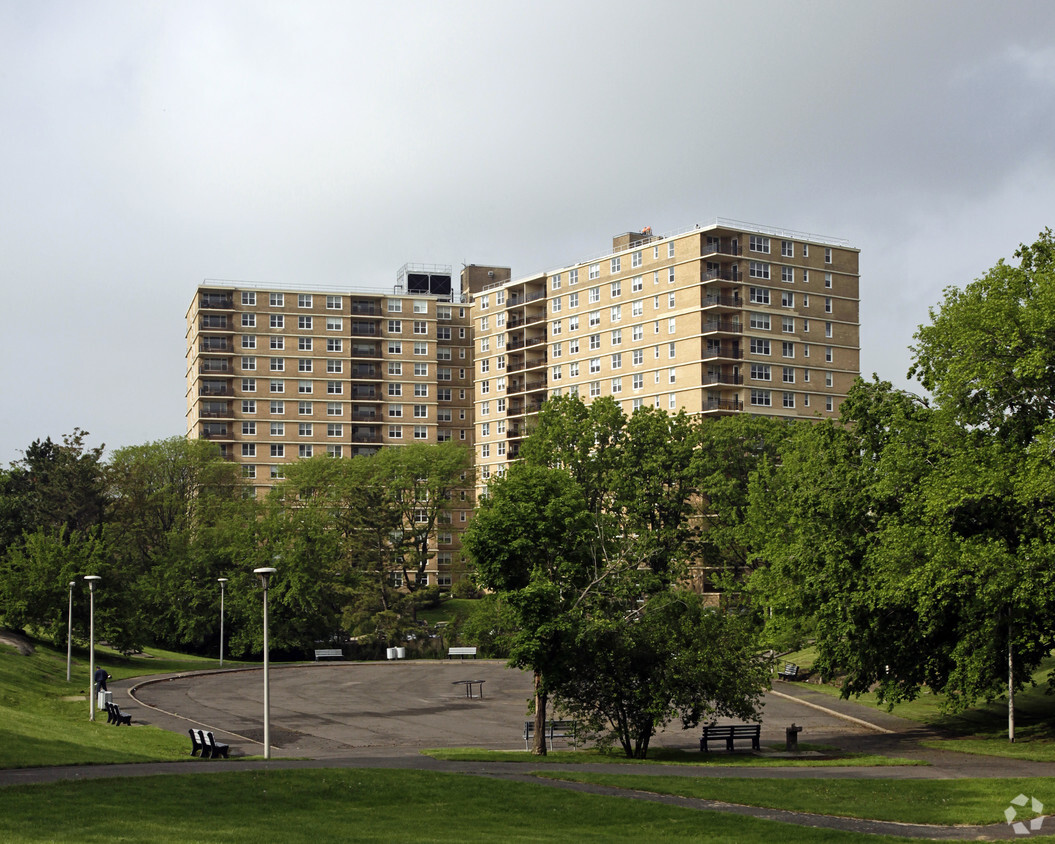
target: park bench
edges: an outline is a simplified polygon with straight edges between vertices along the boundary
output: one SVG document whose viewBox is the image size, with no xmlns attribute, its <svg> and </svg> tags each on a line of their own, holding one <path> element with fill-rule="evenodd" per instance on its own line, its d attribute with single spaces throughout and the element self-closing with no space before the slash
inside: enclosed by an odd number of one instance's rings
<svg viewBox="0 0 1055 844">
<path fill-rule="evenodd" d="M 448 660 L 456 656 L 462 659 L 469 656 L 475 659 L 477 654 L 477 648 L 475 647 L 450 647 L 448 651 Z"/>
<path fill-rule="evenodd" d="M 779 679 L 786 681 L 797 679 L 799 671 L 799 667 L 793 663 L 786 663 L 784 668 L 777 675 Z"/>
<path fill-rule="evenodd" d="M 739 739 L 745 739 L 750 738 L 753 750 L 760 751 L 760 724 L 742 724 L 738 725 L 704 725 L 703 734 L 700 741 L 700 751 L 708 752 L 707 742 L 712 741 L 725 740 L 727 750 L 731 753 L 734 749 L 734 740 Z"/>
<path fill-rule="evenodd" d="M 200 739 L 197 730 L 192 728 L 187 730 L 192 743 L 191 756 L 198 756 L 200 753 L 204 759 L 204 752 L 205 748 Z"/>
<path fill-rule="evenodd" d="M 570 739 L 574 742 L 577 731 L 577 720 L 551 720 L 546 722 L 545 730 L 547 741 L 551 742 L 556 738 Z M 525 748 L 528 749 L 535 730 L 535 721 L 525 721 L 523 735 L 525 742 Z"/>
<path fill-rule="evenodd" d="M 344 658 L 343 650 L 339 648 L 332 648 L 330 649 L 315 649 L 314 652 L 315 661 L 317 661 L 321 658 Z"/>
<path fill-rule="evenodd" d="M 216 743 L 213 733 L 209 731 L 198 730 L 199 741 L 202 747 L 202 758 L 217 758 L 221 756 L 228 759 L 229 746 L 225 744 Z"/>
<path fill-rule="evenodd" d="M 131 715 L 127 713 L 122 713 L 117 704 L 107 703 L 108 717 L 108 722 L 118 726 L 122 724 L 131 725 Z"/>
</svg>

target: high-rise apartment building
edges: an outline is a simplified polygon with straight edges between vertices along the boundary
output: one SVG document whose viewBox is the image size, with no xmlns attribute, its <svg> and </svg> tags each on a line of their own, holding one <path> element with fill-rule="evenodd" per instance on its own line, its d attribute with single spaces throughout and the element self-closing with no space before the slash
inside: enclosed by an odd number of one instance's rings
<svg viewBox="0 0 1055 844">
<path fill-rule="evenodd" d="M 461 272 L 461 295 L 452 291 L 450 266 L 405 265 L 391 294 L 311 287 L 288 289 L 209 281 L 199 287 L 187 315 L 187 435 L 214 440 L 260 492 L 274 484 L 290 461 L 319 454 L 350 457 L 410 442 L 458 441 L 473 449 L 478 492 L 516 457 L 530 420 L 549 396 L 574 393 L 585 400 L 612 395 L 628 414 L 642 405 L 706 416 L 747 412 L 793 418 L 832 418 L 859 372 L 859 252 L 845 241 L 722 220 L 661 236 L 647 230 L 618 235 L 606 254 L 514 280 L 508 268 L 470 265 Z M 473 494 L 455 503 L 451 529 L 439 536 L 434 576 L 444 586 L 458 569 L 460 530 L 471 516 Z"/>
<path fill-rule="evenodd" d="M 471 292 L 474 333 L 474 404 L 477 483 L 481 489 L 516 457 L 529 419 L 549 396 L 575 394 L 588 401 L 600 396 L 613 396 L 628 414 L 645 405 L 702 416 L 746 412 L 795 418 L 833 417 L 859 371 L 859 251 L 843 241 L 718 219 L 714 224 L 660 236 L 646 230 L 616 236 L 610 253 L 514 280 L 505 268 L 469 266 L 462 273 L 462 289 Z"/>
<path fill-rule="evenodd" d="M 208 281 L 199 286 L 187 314 L 187 433 L 216 442 L 226 457 L 241 465 L 243 477 L 260 495 L 280 479 L 289 462 L 322 454 L 341 457 L 370 454 L 383 446 L 450 441 L 472 444 L 472 342 L 468 303 L 452 293 L 450 266 L 407 265 L 400 270 L 393 293 L 253 286 L 237 282 Z M 430 582 L 448 586 L 459 568 L 459 536 L 472 511 L 472 489 L 453 504 L 450 529 L 439 531 Z"/>
</svg>

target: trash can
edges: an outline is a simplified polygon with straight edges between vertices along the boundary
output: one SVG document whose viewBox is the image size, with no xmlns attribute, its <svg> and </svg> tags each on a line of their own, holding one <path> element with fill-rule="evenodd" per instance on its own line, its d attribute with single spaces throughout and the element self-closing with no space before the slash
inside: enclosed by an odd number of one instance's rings
<svg viewBox="0 0 1055 844">
<path fill-rule="evenodd" d="M 387 659 L 392 660 L 396 658 L 397 654 L 397 649 L 394 647 L 388 647 L 387 650 Z"/>
<path fill-rule="evenodd" d="M 791 726 L 786 728 L 786 752 L 798 752 L 798 733 L 802 731 L 802 726 L 797 726 L 793 723 Z"/>
<path fill-rule="evenodd" d="M 106 710 L 108 704 L 112 704 L 112 691 L 103 690 L 99 690 L 97 694 L 97 709 L 102 710 Z"/>
<path fill-rule="evenodd" d="M 396 647 L 396 659 L 405 659 L 405 647 Z"/>
</svg>

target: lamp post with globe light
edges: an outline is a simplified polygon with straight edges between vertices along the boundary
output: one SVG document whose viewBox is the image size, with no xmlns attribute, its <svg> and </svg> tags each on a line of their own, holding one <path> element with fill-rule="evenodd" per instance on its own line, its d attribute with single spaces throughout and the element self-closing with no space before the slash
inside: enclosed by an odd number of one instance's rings
<svg viewBox="0 0 1055 844">
<path fill-rule="evenodd" d="M 68 622 L 67 662 L 66 680 L 68 684 L 71 680 L 72 642 L 72 620 L 73 598 L 73 589 L 77 581 L 69 581 L 69 599 Z"/>
<path fill-rule="evenodd" d="M 273 567 L 263 567 L 254 569 L 254 573 L 259 576 L 263 590 L 263 666 L 264 688 L 264 760 L 270 759 L 270 712 L 269 689 L 269 655 L 268 632 L 268 592 L 270 577 L 276 573 L 277 569 Z"/>
<path fill-rule="evenodd" d="M 218 581 L 220 585 L 221 591 L 220 624 L 219 664 L 220 667 L 223 667 L 224 640 L 224 591 L 226 582 L 228 582 L 228 578 L 220 577 Z"/>
</svg>

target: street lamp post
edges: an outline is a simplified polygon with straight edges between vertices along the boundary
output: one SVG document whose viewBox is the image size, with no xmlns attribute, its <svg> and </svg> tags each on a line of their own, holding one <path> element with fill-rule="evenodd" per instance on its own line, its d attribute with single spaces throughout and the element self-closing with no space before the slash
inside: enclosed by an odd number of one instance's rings
<svg viewBox="0 0 1055 844">
<path fill-rule="evenodd" d="M 94 644 L 94 594 L 96 582 L 102 579 L 96 575 L 86 575 L 83 579 L 89 582 L 90 598 L 90 623 L 89 628 L 90 632 L 89 647 L 90 663 L 89 667 L 90 677 L 90 721 L 95 722 L 96 698 Z"/>
<path fill-rule="evenodd" d="M 268 633 L 268 591 L 270 578 L 278 570 L 273 567 L 262 567 L 254 569 L 254 573 L 259 576 L 263 590 L 263 666 L 264 688 L 264 759 L 270 759 L 270 711 L 269 688 L 269 656 Z"/>
<path fill-rule="evenodd" d="M 71 680 L 72 644 L 72 620 L 73 598 L 73 589 L 76 583 L 75 581 L 69 581 L 69 599 L 68 622 L 67 662 L 67 673 L 66 678 L 68 684 Z"/>
<path fill-rule="evenodd" d="M 226 582 L 228 582 L 228 578 L 222 577 L 217 579 L 220 584 L 221 592 L 220 625 L 219 663 L 219 665 L 222 669 L 223 663 L 224 635 L 224 591 Z"/>
</svg>

